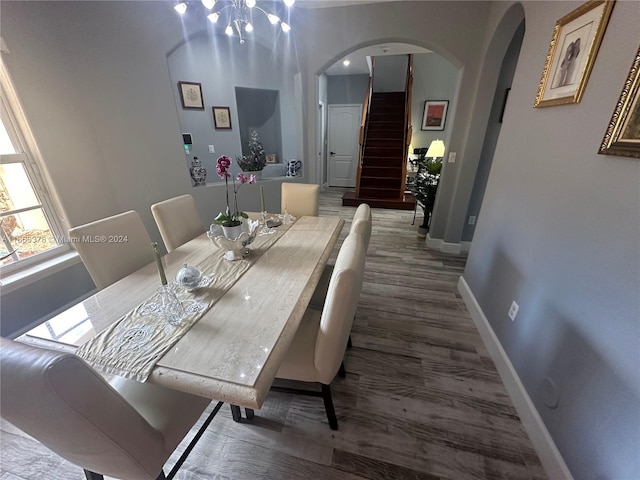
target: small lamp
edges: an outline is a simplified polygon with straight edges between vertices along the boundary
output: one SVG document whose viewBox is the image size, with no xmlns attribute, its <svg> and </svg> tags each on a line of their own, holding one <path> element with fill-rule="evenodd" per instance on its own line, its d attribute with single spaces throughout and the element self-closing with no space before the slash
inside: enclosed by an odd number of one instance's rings
<svg viewBox="0 0 640 480">
<path fill-rule="evenodd" d="M 437 139 L 432 141 L 425 156 L 428 158 L 434 158 L 432 159 L 443 157 L 445 152 L 445 146 L 442 140 Z"/>
</svg>

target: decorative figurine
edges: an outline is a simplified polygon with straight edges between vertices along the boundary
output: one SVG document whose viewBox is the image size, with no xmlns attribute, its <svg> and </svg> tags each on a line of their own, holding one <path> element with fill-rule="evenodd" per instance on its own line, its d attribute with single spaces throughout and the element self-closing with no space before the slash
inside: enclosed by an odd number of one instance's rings
<svg viewBox="0 0 640 480">
<path fill-rule="evenodd" d="M 195 157 L 194 155 L 189 172 L 194 182 L 194 186 L 198 186 L 205 185 L 207 172 L 205 168 L 203 167 L 201 162 L 196 155 Z"/>
</svg>

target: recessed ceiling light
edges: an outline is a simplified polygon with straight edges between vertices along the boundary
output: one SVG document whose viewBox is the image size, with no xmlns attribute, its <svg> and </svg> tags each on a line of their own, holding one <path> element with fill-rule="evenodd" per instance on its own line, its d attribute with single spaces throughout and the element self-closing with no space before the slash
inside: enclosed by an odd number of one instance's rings
<svg viewBox="0 0 640 480">
<path fill-rule="evenodd" d="M 345 67 L 349 66 L 350 64 L 350 60 L 346 59 L 348 60 L 345 60 L 342 62 Z"/>
</svg>

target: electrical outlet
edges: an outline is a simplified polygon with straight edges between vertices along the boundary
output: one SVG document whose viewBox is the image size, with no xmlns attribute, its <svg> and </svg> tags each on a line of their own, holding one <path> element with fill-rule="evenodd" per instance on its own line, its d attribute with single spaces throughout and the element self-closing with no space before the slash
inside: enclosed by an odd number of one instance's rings
<svg viewBox="0 0 640 480">
<path fill-rule="evenodd" d="M 209 145 L 208 148 L 210 154 L 216 153 L 215 152 L 215 150 L 214 145 Z"/>
<path fill-rule="evenodd" d="M 476 221 L 476 216 L 469 216 L 468 223 L 470 225 L 475 225 Z"/>
<path fill-rule="evenodd" d="M 510 308 L 508 312 L 508 315 L 512 321 L 514 321 L 518 312 L 519 308 L 519 305 L 514 301 L 513 300 Z"/>
</svg>

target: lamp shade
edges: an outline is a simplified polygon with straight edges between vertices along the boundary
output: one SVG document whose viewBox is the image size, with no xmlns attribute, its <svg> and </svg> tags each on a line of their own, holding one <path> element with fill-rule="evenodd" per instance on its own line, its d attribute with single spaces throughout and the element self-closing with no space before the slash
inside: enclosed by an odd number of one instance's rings
<svg viewBox="0 0 640 480">
<path fill-rule="evenodd" d="M 445 146 L 443 140 L 435 140 L 431 142 L 431 143 L 425 156 L 429 158 L 434 158 L 443 157 L 445 152 Z"/>
</svg>

